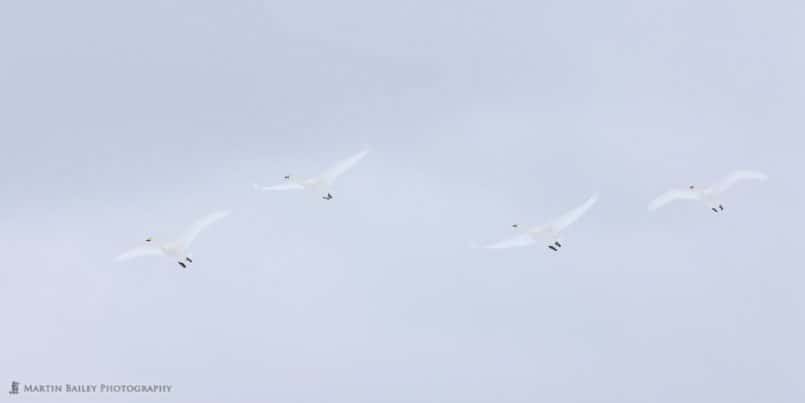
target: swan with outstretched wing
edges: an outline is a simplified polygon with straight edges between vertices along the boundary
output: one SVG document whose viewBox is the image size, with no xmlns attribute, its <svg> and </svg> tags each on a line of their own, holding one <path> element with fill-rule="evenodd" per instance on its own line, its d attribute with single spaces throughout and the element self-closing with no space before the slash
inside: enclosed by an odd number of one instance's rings
<svg viewBox="0 0 805 403">
<path fill-rule="evenodd" d="M 305 190 L 311 190 L 320 194 L 323 200 L 333 200 L 332 188 L 337 178 L 347 172 L 362 160 L 369 152 L 369 148 L 364 148 L 362 151 L 338 162 L 317 176 L 300 180 L 290 175 L 285 176 L 285 183 L 272 186 L 253 185 L 255 190 L 266 191 Z"/>
<path fill-rule="evenodd" d="M 577 221 L 591 209 L 598 199 L 598 195 L 596 193 L 581 205 L 556 218 L 547 224 L 528 228 L 517 235 L 500 241 L 480 246 L 481 248 L 494 249 L 503 249 L 528 246 L 542 241 L 547 243 L 547 247 L 554 251 L 558 251 L 563 245 L 560 238 L 560 234 L 568 227 Z M 511 226 L 517 229 L 522 228 L 518 223 Z"/>
<path fill-rule="evenodd" d="M 724 205 L 721 200 L 724 193 L 738 183 L 746 181 L 764 181 L 768 179 L 767 175 L 760 172 L 747 170 L 739 170 L 731 173 L 714 185 L 704 188 L 699 188 L 694 185 L 690 185 L 687 189 L 672 189 L 662 194 L 650 202 L 648 207 L 649 211 L 654 211 L 675 201 L 688 200 L 704 202 L 713 212 L 718 213 L 724 210 Z"/>
<path fill-rule="evenodd" d="M 185 268 L 194 261 L 188 255 L 188 251 L 191 245 L 198 235 L 205 229 L 214 223 L 228 216 L 232 212 L 228 211 L 218 211 L 203 217 L 190 225 L 176 240 L 163 242 L 157 242 L 151 237 L 145 239 L 145 243 L 129 250 L 118 256 L 116 260 L 121 261 L 144 256 L 167 256 L 176 258 L 178 263 L 183 268 Z"/>
</svg>

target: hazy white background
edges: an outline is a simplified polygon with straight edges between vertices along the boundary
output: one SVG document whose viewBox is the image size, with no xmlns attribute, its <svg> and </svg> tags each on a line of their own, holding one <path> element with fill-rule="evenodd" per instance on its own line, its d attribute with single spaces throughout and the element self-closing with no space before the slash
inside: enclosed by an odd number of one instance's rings
<svg viewBox="0 0 805 403">
<path fill-rule="evenodd" d="M 805 276 L 801 246 L 805 195 L 802 189 L 805 5 L 796 1 L 251 1 L 4 1 L 0 3 L 0 298 L 0 385 L 16 380 L 25 383 L 173 383 L 170 395 L 21 395 L 12 399 L 47 401 L 296 402 L 802 402 L 805 398 Z M 511 223 L 538 224 L 576 205 L 598 190 L 600 203 L 568 232 L 561 254 L 540 247 L 501 251 L 471 250 L 466 245 L 508 236 Z M 190 272 L 163 258 L 114 263 L 113 257 L 149 236 L 170 237 L 200 216 L 225 207 L 235 213 L 198 238 Z M 696 204 L 675 204 L 651 216 L 646 202 L 670 186 L 707 185 L 736 167 L 767 171 L 770 182 L 735 187 L 719 216 Z M 303 193 L 255 193 L 251 182 L 275 183 L 285 174 L 310 175 L 365 145 L 373 146 L 370 155 L 340 182 L 331 203 Z"/>
</svg>

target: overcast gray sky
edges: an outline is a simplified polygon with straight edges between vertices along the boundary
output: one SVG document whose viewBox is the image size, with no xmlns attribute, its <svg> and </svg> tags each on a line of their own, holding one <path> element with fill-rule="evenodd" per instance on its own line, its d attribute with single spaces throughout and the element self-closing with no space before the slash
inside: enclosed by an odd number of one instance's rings
<svg viewBox="0 0 805 403">
<path fill-rule="evenodd" d="M 256 1 L 8 1 L 0 2 L 0 206 L 0 318 L 0 383 L 167 383 L 175 386 L 171 395 L 28 395 L 15 398 L 43 401 L 300 402 L 802 402 L 805 398 L 805 300 L 802 249 L 802 182 L 805 4 L 794 1 L 396 1 L 348 0 Z M 506 237 L 512 223 L 538 224 L 575 206 L 598 190 L 600 203 L 567 232 L 561 254 L 538 247 L 500 251 L 469 250 L 468 243 Z M 198 217 L 224 207 L 235 213 L 197 238 L 192 269 L 184 272 L 171 259 L 147 258 L 118 264 L 113 257 L 149 236 L 170 237 Z M 668 187 L 711 183 L 737 167 L 763 170 L 771 180 L 736 187 L 720 216 L 694 204 L 673 205 L 650 216 L 646 203 Z M 305 193 L 256 193 L 250 183 L 274 183 L 287 174 L 310 175 L 365 145 L 373 152 L 340 182 L 330 203 Z"/>
</svg>

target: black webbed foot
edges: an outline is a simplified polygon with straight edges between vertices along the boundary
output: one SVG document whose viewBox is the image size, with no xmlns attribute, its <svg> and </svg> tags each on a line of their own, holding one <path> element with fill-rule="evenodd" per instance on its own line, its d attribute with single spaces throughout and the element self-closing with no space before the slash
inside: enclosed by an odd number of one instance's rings
<svg viewBox="0 0 805 403">
<path fill-rule="evenodd" d="M 193 260 L 191 258 L 187 257 L 185 258 L 187 262 L 192 263 L 193 263 Z"/>
<path fill-rule="evenodd" d="M 548 248 L 554 251 L 558 251 L 557 247 L 556 247 L 553 245 L 549 245 Z"/>
<path fill-rule="evenodd" d="M 183 261 L 182 263 L 181 261 L 177 263 L 183 268 L 187 268 L 187 266 Z"/>
</svg>

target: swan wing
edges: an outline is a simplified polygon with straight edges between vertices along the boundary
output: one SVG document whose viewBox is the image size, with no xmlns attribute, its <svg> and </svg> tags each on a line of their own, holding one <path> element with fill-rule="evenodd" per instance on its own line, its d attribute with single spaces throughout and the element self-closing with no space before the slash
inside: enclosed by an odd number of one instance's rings
<svg viewBox="0 0 805 403">
<path fill-rule="evenodd" d="M 566 228 L 575 222 L 585 214 L 598 200 L 598 194 L 594 194 L 581 205 L 559 217 L 552 222 L 550 226 L 554 231 L 560 231 Z"/>
<path fill-rule="evenodd" d="M 741 170 L 733 172 L 719 182 L 714 188 L 719 192 L 724 192 L 739 182 L 749 180 L 755 180 L 764 181 L 768 179 L 767 175 L 760 172 L 747 170 Z"/>
<path fill-rule="evenodd" d="M 535 239 L 527 233 L 523 233 L 513 237 L 488 244 L 480 246 L 481 248 L 490 249 L 503 249 L 528 246 L 535 243 Z"/>
<path fill-rule="evenodd" d="M 214 223 L 226 217 L 231 214 L 231 211 L 219 211 L 210 214 L 194 222 L 182 235 L 179 240 L 179 242 L 184 248 L 188 248 L 202 230 Z"/>
<path fill-rule="evenodd" d="M 700 197 L 696 193 L 690 190 L 673 189 L 666 192 L 656 198 L 650 202 L 648 207 L 649 211 L 654 211 L 674 201 L 679 200 L 696 200 Z"/>
<path fill-rule="evenodd" d="M 346 172 L 363 159 L 368 153 L 370 149 L 367 148 L 354 155 L 338 162 L 321 174 L 320 179 L 326 183 L 331 184 L 340 176 Z"/>
<path fill-rule="evenodd" d="M 274 191 L 297 190 L 305 189 L 302 185 L 294 183 L 287 183 L 270 186 L 264 186 L 256 184 L 252 184 L 254 189 L 260 191 Z"/>
<path fill-rule="evenodd" d="M 163 253 L 161 249 L 154 245 L 142 245 L 131 249 L 116 257 L 115 261 L 122 261 L 144 256 L 153 256 L 162 255 Z"/>
</svg>

